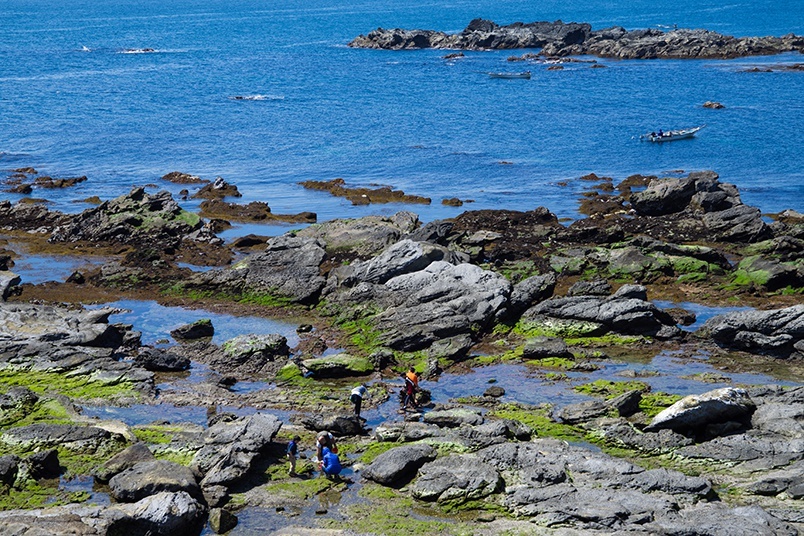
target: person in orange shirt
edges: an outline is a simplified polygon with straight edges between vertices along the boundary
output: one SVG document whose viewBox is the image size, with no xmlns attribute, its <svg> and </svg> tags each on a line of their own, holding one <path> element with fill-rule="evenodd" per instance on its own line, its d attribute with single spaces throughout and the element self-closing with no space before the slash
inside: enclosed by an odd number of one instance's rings
<svg viewBox="0 0 804 536">
<path fill-rule="evenodd" d="M 414 408 L 418 407 L 415 394 L 419 389 L 419 378 L 413 367 L 410 367 L 409 371 L 405 375 L 406 382 L 412 384 L 412 388 L 409 390 L 411 391 L 409 397 L 411 403 Z M 407 401 L 405 405 L 407 407 Z"/>
</svg>

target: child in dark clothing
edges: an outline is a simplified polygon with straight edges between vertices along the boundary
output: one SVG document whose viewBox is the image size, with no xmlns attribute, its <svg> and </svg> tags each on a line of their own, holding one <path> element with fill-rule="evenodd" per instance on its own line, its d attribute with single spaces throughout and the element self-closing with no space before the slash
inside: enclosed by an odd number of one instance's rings
<svg viewBox="0 0 804 536">
<path fill-rule="evenodd" d="M 296 476 L 296 462 L 298 451 L 298 442 L 300 441 L 300 437 L 298 435 L 293 437 L 293 438 L 288 445 L 286 454 L 289 461 L 289 476 Z"/>
</svg>

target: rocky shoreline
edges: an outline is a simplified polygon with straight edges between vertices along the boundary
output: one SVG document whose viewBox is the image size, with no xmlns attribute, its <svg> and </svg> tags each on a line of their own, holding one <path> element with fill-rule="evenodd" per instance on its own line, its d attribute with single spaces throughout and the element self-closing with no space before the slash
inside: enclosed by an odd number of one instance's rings
<svg viewBox="0 0 804 536">
<path fill-rule="evenodd" d="M 394 50 L 426 49 L 484 50 L 499 49 L 505 50 L 529 48 L 541 49 L 540 55 L 551 57 L 591 55 L 607 58 L 630 59 L 720 59 L 777 54 L 785 52 L 804 52 L 804 37 L 791 34 L 780 37 L 734 37 L 707 30 L 678 28 L 665 32 L 657 29 L 627 30 L 619 26 L 594 31 L 589 23 L 540 22 L 499 25 L 489 20 L 474 19 L 461 33 L 452 34 L 431 30 L 377 29 L 365 35 L 358 36 L 349 43 L 349 47 Z"/>
<path fill-rule="evenodd" d="M 452 219 L 422 224 L 414 213 L 318 223 L 271 238 L 253 236 L 227 244 L 215 234 L 226 223 L 187 212 L 167 193 L 140 188 L 74 215 L 49 210 L 44 204 L 0 202 L 3 248 L 0 257 L 0 469 L 3 503 L 0 534 L 198 534 L 205 529 L 225 533 L 245 508 L 273 509 L 292 534 L 499 534 L 507 531 L 546 534 L 796 534 L 804 528 L 804 303 L 804 215 L 791 210 L 767 219 L 713 172 L 696 172 L 682 178 L 631 176 L 615 185 L 612 178 L 587 176 L 586 217 L 565 225 L 547 209 L 467 211 Z M 444 373 L 501 364 L 523 364 L 553 382 L 567 382 L 625 357 L 649 360 L 662 351 L 690 356 L 703 354 L 746 373 L 783 366 L 787 385 L 729 385 L 691 396 L 653 391 L 641 378 L 580 383 L 571 389 L 590 397 L 585 402 L 532 405 L 505 399 L 505 385 L 491 385 L 484 394 L 425 403 L 423 410 L 393 417 L 370 428 L 351 415 L 347 394 L 357 381 L 370 384 L 369 410 L 396 404 L 399 374 L 411 367 L 433 383 Z M 215 345 L 213 321 L 198 321 L 171 332 L 172 341 L 144 345 L 136 326 L 109 322 L 115 308 L 87 309 L 80 303 L 112 301 L 109 296 L 153 299 L 166 303 L 289 319 L 298 324 L 298 345 L 277 334 L 252 332 Z M 76 255 L 90 252 L 103 258 L 101 266 L 73 273 L 65 282 L 30 285 L 13 272 L 19 243 L 29 251 Z M 348 474 L 338 481 L 321 478 L 312 464 L 302 459 L 298 478 L 289 477 L 283 455 L 288 439 L 298 434 L 309 447 L 322 429 L 337 435 Z M 207 426 L 158 420 L 139 426 L 82 416 L 81 406 L 135 404 L 209 407 Z M 341 518 L 299 519 L 283 514 L 304 509 L 315 497 L 358 489 L 356 502 L 341 507 Z M 683 328 L 696 320 L 692 311 L 657 305 L 657 301 L 754 307 L 715 315 L 693 331 Z M 92 490 L 110 498 L 110 504 L 97 504 L 88 491 L 67 491 L 60 479 L 92 478 Z M 213 373 L 205 380 L 178 388 L 182 372 L 201 363 Z M 240 382 L 265 382 L 266 388 L 242 393 L 233 388 Z M 178 173 L 170 178 L 209 191 L 209 186 Z M 251 407 L 249 415 L 216 412 L 217 407 Z M 237 190 L 220 179 L 214 189 L 231 192 Z M 423 519 L 409 519 L 409 511 L 425 512 Z M 291 412 L 283 421 L 274 412 Z"/>
</svg>

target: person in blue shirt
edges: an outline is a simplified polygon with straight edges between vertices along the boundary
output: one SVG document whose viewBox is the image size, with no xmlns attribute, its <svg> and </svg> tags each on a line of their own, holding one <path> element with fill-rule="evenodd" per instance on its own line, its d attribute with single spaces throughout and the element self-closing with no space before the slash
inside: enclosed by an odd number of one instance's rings
<svg viewBox="0 0 804 536">
<path fill-rule="evenodd" d="M 289 461 L 289 476 L 297 476 L 296 471 L 296 463 L 298 451 L 298 442 L 300 441 L 300 437 L 297 434 L 289 443 L 287 448 L 287 452 L 286 454 Z"/>
<path fill-rule="evenodd" d="M 321 463 L 320 467 L 324 474 L 329 478 L 339 475 L 342 469 L 338 455 L 334 453 L 328 448 L 324 447 L 322 450 L 323 456 L 323 460 Z"/>
</svg>

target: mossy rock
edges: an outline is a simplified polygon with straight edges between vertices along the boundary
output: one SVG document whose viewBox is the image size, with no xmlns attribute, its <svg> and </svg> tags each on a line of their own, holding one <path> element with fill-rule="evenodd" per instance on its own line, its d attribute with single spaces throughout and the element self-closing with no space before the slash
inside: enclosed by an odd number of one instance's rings
<svg viewBox="0 0 804 536">
<path fill-rule="evenodd" d="M 759 256 L 751 256 L 743 259 L 739 264 L 732 277 L 732 285 L 737 287 L 758 286 L 771 290 L 776 290 L 790 286 L 802 286 L 794 263 L 782 263 L 766 259 Z"/>
<path fill-rule="evenodd" d="M 368 358 L 362 357 L 358 357 L 345 353 L 335 354 L 335 355 L 313 358 L 302 361 L 303 366 L 311 371 L 316 378 L 326 378 L 356 376 L 366 375 L 374 372 L 374 365 Z"/>
<path fill-rule="evenodd" d="M 549 337 L 559 337 L 564 339 L 586 337 L 599 336 L 604 334 L 606 330 L 601 324 L 593 322 L 577 320 L 544 317 L 537 320 L 530 321 L 526 320 L 521 321 L 514 329 L 515 332 L 529 338 L 542 336 Z"/>
</svg>

